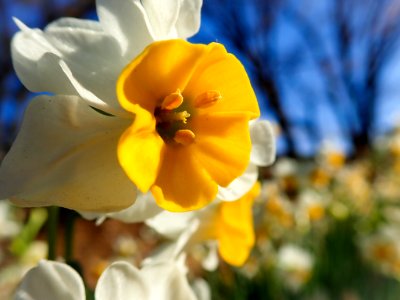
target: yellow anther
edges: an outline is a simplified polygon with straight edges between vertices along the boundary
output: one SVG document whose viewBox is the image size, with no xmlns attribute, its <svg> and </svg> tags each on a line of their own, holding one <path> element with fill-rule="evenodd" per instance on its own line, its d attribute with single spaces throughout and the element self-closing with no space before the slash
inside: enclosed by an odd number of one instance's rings
<svg viewBox="0 0 400 300">
<path fill-rule="evenodd" d="M 164 98 L 162 103 L 161 106 L 162 109 L 171 110 L 178 108 L 183 102 L 183 97 L 179 89 L 177 89 L 177 91 L 173 93 L 172 93 Z"/>
<path fill-rule="evenodd" d="M 191 130 L 187 129 L 182 129 L 175 132 L 174 140 L 175 142 L 184 146 L 185 146 L 189 145 L 194 142 L 195 138 L 195 135 Z"/>
<path fill-rule="evenodd" d="M 222 96 L 220 92 L 219 91 L 215 91 L 211 90 L 200 94 L 195 98 L 194 105 L 197 108 L 206 108 L 211 106 L 218 102 L 218 101 L 222 99 Z"/>
</svg>

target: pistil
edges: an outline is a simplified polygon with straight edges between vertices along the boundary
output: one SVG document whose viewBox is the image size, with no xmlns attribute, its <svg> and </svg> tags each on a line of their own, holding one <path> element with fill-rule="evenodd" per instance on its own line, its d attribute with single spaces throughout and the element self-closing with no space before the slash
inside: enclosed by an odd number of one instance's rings
<svg viewBox="0 0 400 300">
<path fill-rule="evenodd" d="M 173 143 L 183 145 L 188 145 L 192 143 L 195 138 L 195 134 L 191 130 L 187 128 L 188 119 L 190 118 L 191 114 L 186 110 L 182 109 L 181 105 L 183 104 L 184 100 L 180 90 L 178 88 L 175 92 L 170 94 L 165 97 L 161 103 L 161 105 L 156 108 L 154 114 L 156 118 L 156 128 L 158 133 L 163 139 L 167 143 Z"/>
</svg>

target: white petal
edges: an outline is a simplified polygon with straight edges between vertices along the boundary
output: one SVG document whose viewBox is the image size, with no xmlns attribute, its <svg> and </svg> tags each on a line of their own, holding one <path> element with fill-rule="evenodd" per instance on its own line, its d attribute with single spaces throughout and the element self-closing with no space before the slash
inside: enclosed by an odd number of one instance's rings
<svg viewBox="0 0 400 300">
<path fill-rule="evenodd" d="M 40 96 L 33 100 L 27 109 L 21 129 L 11 149 L 4 159 L 0 168 L 0 198 L 8 198 L 13 196 L 12 201 L 17 204 L 25 206 L 36 206 L 57 205 L 77 210 L 98 211 L 120 210 L 127 207 L 133 203 L 136 195 L 136 188 L 121 169 L 117 160 L 116 150 L 119 137 L 125 128 L 129 126 L 129 121 L 115 117 L 104 116 L 86 105 L 79 97 L 67 96 Z"/>
<path fill-rule="evenodd" d="M 133 266 L 126 262 L 115 262 L 104 271 L 98 281 L 95 293 L 96 300 L 123 300 L 130 299 L 145 300 L 149 299 L 150 292 L 150 288 L 154 284 L 148 285 L 142 277 L 141 273 Z M 164 274 L 157 274 L 157 277 L 153 278 L 153 282 L 155 282 Z"/>
<path fill-rule="evenodd" d="M 114 37 L 98 30 L 90 30 L 86 28 L 76 28 L 64 27 L 66 22 L 59 22 L 46 28 L 45 34 L 49 42 L 61 53 L 61 57 L 80 85 L 113 107 L 119 107 L 115 90 L 116 88 L 116 82 L 122 70 L 129 61 L 122 58 L 120 49 Z"/>
<path fill-rule="evenodd" d="M 97 219 L 97 224 L 101 224 L 106 218 L 110 218 L 119 220 L 126 223 L 133 223 L 142 222 L 157 215 L 164 210 L 156 204 L 156 203 L 151 193 L 142 194 L 138 191 L 135 203 L 129 207 L 123 210 L 113 213 L 101 213 L 83 212 L 79 212 L 83 217 L 90 220 Z"/>
<path fill-rule="evenodd" d="M 30 90 L 36 92 L 48 91 L 49 92 L 63 94 L 74 94 L 76 91 L 58 64 L 54 64 L 50 59 L 55 56 L 57 58 L 59 57 L 60 53 L 49 43 L 40 30 L 34 30 L 28 29 L 28 31 L 19 32 L 12 38 L 11 49 L 12 57 L 14 68 L 19 78 L 25 86 Z M 52 55 L 44 55 L 47 53 Z"/>
<path fill-rule="evenodd" d="M 261 121 L 255 121 L 250 124 L 250 132 L 252 144 L 251 157 L 251 162 L 259 166 L 267 166 L 273 163 L 275 159 L 276 152 L 275 139 L 272 126 L 268 121 L 263 120 Z"/>
<path fill-rule="evenodd" d="M 151 288 L 151 293 L 150 300 L 192 300 L 196 299 L 195 295 L 188 283 L 185 273 L 182 272 L 182 268 L 174 262 L 166 262 L 168 263 L 163 263 L 145 266 L 141 271 L 142 276 Z"/>
<path fill-rule="evenodd" d="M 194 211 L 179 213 L 164 211 L 151 218 L 146 220 L 146 224 L 151 227 L 160 234 L 171 239 L 175 239 L 187 228 L 189 223 L 195 218 L 196 214 Z"/>
<path fill-rule="evenodd" d="M 200 25 L 201 9 L 203 0 L 182 0 L 178 18 L 176 24 L 176 28 L 179 38 L 187 38 L 192 36 L 199 31 Z"/>
<path fill-rule="evenodd" d="M 69 266 L 65 264 L 57 262 L 44 260 L 40 262 L 38 266 L 30 270 L 25 276 L 20 286 L 18 287 L 15 298 L 17 300 L 41 300 L 46 299 L 69 300 L 85 300 L 85 291 L 83 282 L 77 272 Z"/>
<path fill-rule="evenodd" d="M 196 278 L 192 285 L 192 288 L 196 295 L 197 299 L 198 300 L 210 300 L 212 299 L 211 295 L 211 291 L 210 287 L 206 281 L 204 279 L 200 278 Z"/>
<path fill-rule="evenodd" d="M 229 186 L 225 187 L 219 187 L 218 190 L 217 198 L 224 201 L 234 201 L 240 198 L 246 194 L 254 185 L 257 180 L 258 176 L 258 169 L 256 165 L 250 163 L 244 174 L 234 180 Z"/>
<path fill-rule="evenodd" d="M 175 31 L 175 25 L 177 21 L 179 13 L 181 1 L 177 0 L 165 0 L 161 1 L 157 0 L 142 0 L 143 5 L 150 21 L 154 36 L 158 40 L 159 40 L 177 37 Z"/>
<path fill-rule="evenodd" d="M 215 271 L 218 267 L 219 263 L 218 249 L 218 245 L 216 241 L 211 241 L 206 245 L 208 245 L 209 251 L 207 255 L 203 260 L 202 263 L 202 267 L 206 270 L 211 272 Z"/>
<path fill-rule="evenodd" d="M 155 201 L 151 193 L 143 194 L 139 192 L 138 193 L 135 203 L 131 206 L 121 211 L 107 214 L 107 217 L 115 219 L 122 221 L 126 223 L 131 223 L 142 222 L 157 215 L 164 210 L 158 206 Z"/>
<path fill-rule="evenodd" d="M 67 17 L 65 17 L 54 21 L 48 25 L 46 27 L 46 31 L 53 29 L 62 28 L 76 29 L 76 28 L 89 30 L 90 31 L 99 32 L 103 32 L 103 31 L 102 27 L 98 21 L 89 20 L 85 20 Z"/>
<path fill-rule="evenodd" d="M 44 32 L 27 28 L 17 34 L 12 43 L 12 51 L 14 64 L 18 75 L 26 86 L 33 91 L 47 91 L 59 94 L 79 95 L 87 100 L 93 105 L 108 112 L 121 111 L 115 92 L 116 81 L 121 71 L 128 61 L 123 59 L 118 45 L 114 38 L 101 31 L 100 25 L 92 21 L 79 21 L 70 18 L 57 21 L 47 26 Z M 108 109 L 109 105 L 114 109 Z"/>
<path fill-rule="evenodd" d="M 115 37 L 118 41 L 125 59 L 131 60 L 135 57 L 149 44 L 155 40 L 151 31 L 149 20 L 140 0 L 97 0 L 96 3 L 97 13 L 105 32 Z"/>
<path fill-rule="evenodd" d="M 186 227 L 176 239 L 172 242 L 167 242 L 162 245 L 156 249 L 153 253 L 142 262 L 143 267 L 144 266 L 173 261 L 177 261 L 182 255 L 185 249 L 189 246 L 189 242 L 191 242 L 192 238 L 196 239 L 196 234 L 199 229 L 200 223 L 198 219 L 193 219 L 188 223 Z"/>
</svg>

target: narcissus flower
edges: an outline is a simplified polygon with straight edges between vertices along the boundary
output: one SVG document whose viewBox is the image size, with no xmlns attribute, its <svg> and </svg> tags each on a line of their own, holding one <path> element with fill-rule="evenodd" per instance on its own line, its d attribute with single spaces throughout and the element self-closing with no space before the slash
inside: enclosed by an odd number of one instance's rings
<svg viewBox="0 0 400 300">
<path fill-rule="evenodd" d="M 243 68 L 237 60 L 220 45 L 191 45 L 182 41 L 173 40 L 152 45 L 130 63 L 152 41 L 173 38 L 186 38 L 198 31 L 201 0 L 168 1 L 162 5 L 152 0 L 110 1 L 98 0 L 97 7 L 100 23 L 69 18 L 59 20 L 47 26 L 45 30 L 31 29 L 17 21 L 21 30 L 14 38 L 12 44 L 13 63 L 20 79 L 28 89 L 37 92 L 50 92 L 55 96 L 39 96 L 30 103 L 17 139 L 2 163 L 0 170 L 0 198 L 11 198 L 14 203 L 24 206 L 37 206 L 56 205 L 83 211 L 118 211 L 131 205 L 135 201 L 137 185 L 143 191 L 151 189 L 160 205 L 170 210 L 188 210 L 203 206 L 213 199 L 218 189 L 227 185 L 244 172 L 247 165 L 250 148 L 247 122 L 259 114 L 255 97 Z M 118 97 L 115 89 L 118 76 L 127 64 L 119 80 Z"/>
<path fill-rule="evenodd" d="M 127 113 L 123 115 L 110 116 L 109 112 L 82 105 L 77 98 L 62 101 L 43 96 L 32 103 L 11 155 L 3 162 L 0 184 L 7 183 L 9 179 L 4 176 L 19 177 L 18 159 L 26 160 L 26 153 L 44 146 L 40 141 L 26 142 L 36 136 L 43 136 L 64 146 L 58 150 L 58 158 L 44 157 L 50 172 L 43 174 L 49 181 L 22 182 L 21 187 L 30 188 L 33 195 L 22 194 L 12 199 L 17 204 L 32 205 L 32 198 L 38 205 L 46 205 L 52 196 L 57 205 L 89 211 L 100 211 L 115 210 L 121 206 L 117 197 L 128 192 L 135 185 L 143 192 L 151 189 L 158 204 L 167 210 L 180 211 L 197 209 L 211 202 L 217 194 L 219 186 L 227 186 L 245 171 L 249 163 L 251 147 L 249 128 L 249 120 L 259 115 L 257 101 L 244 68 L 234 56 L 227 53 L 223 46 L 215 43 L 208 45 L 194 45 L 182 40 L 170 40 L 154 43 L 124 69 L 118 81 L 117 88 L 118 100 Z M 71 192 L 81 189 L 89 192 L 85 182 L 93 189 L 84 202 L 80 203 Z M 55 182 L 51 169 L 61 165 L 65 168 L 56 168 L 58 175 L 66 184 L 59 184 L 55 191 L 50 183 Z M 60 137 L 57 118 L 67 122 L 70 127 L 66 135 Z M 116 168 L 117 152 L 119 163 L 133 183 L 131 187 L 126 184 L 127 180 Z M 100 182 L 95 182 L 98 177 L 107 177 L 112 185 L 108 188 L 103 186 L 97 187 Z M 87 173 L 85 168 L 91 168 L 92 178 L 80 178 Z M 54 123 L 42 124 L 50 113 Z M 82 157 L 81 165 L 73 159 L 78 153 Z M 26 161 L 28 168 L 38 162 Z M 91 131 L 77 130 L 88 126 Z M 25 136 L 30 129 L 33 136 Z M 18 188 L 14 182 L 13 188 Z M 123 190 L 117 188 L 122 185 Z M 116 200 L 110 201 L 114 196 Z"/>
<path fill-rule="evenodd" d="M 304 249 L 297 246 L 297 245 L 288 244 L 280 248 L 277 258 L 277 267 L 281 274 L 284 284 L 288 286 L 292 291 L 297 291 L 311 278 L 313 265 L 314 265 L 314 259 L 311 253 Z"/>
<path fill-rule="evenodd" d="M 194 210 L 202 207 L 214 199 L 218 191 L 218 186 L 227 186 L 244 172 L 249 163 L 251 147 L 249 128 L 249 120 L 259 116 L 259 110 L 256 98 L 246 73 L 241 63 L 220 44 L 194 45 L 182 40 L 171 40 L 154 43 L 150 46 L 123 71 L 118 81 L 117 88 L 118 99 L 122 107 L 133 114 L 134 118 L 132 125 L 122 134 L 118 144 L 118 157 L 121 165 L 129 177 L 143 193 L 151 189 L 158 204 L 167 210 L 176 211 Z"/>
<path fill-rule="evenodd" d="M 180 251 L 187 250 L 194 244 L 206 241 L 217 241 L 218 251 L 223 260 L 234 266 L 242 266 L 247 259 L 254 245 L 255 239 L 253 220 L 252 207 L 254 200 L 260 193 L 260 184 L 257 182 L 249 192 L 239 199 L 231 202 L 217 201 L 203 209 L 194 212 L 180 213 L 176 213 L 164 211 L 156 216 L 147 220 L 147 224 L 161 234 L 176 241 L 176 248 L 171 252 L 179 253 Z"/>
</svg>

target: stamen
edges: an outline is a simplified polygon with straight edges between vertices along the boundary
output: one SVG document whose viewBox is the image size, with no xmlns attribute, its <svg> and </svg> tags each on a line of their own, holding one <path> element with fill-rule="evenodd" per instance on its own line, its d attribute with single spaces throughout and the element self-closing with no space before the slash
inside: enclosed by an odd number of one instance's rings
<svg viewBox="0 0 400 300">
<path fill-rule="evenodd" d="M 184 146 L 187 146 L 191 144 L 195 141 L 195 135 L 191 130 L 187 129 L 183 129 L 176 131 L 174 138 L 173 138 L 175 142 Z"/>
<path fill-rule="evenodd" d="M 162 109 L 171 110 L 178 108 L 183 102 L 183 97 L 179 89 L 177 89 L 177 91 L 173 93 L 172 93 L 164 98 L 162 103 L 161 106 Z"/>
<path fill-rule="evenodd" d="M 191 130 L 187 129 L 188 125 L 189 119 L 191 115 L 182 105 L 184 101 L 181 91 L 177 88 L 176 92 L 172 93 L 165 97 L 161 103 L 161 105 L 155 108 L 154 115 L 156 119 L 156 129 L 158 133 L 163 139 L 167 143 L 173 142 L 173 143 L 185 145 L 192 143 L 194 140 L 194 134 Z"/>
<path fill-rule="evenodd" d="M 219 91 L 215 91 L 211 90 L 200 94 L 201 95 L 196 96 L 194 103 L 194 106 L 197 108 L 206 108 L 211 106 L 215 104 L 220 100 L 222 99 L 222 96 L 220 92 Z"/>
</svg>

